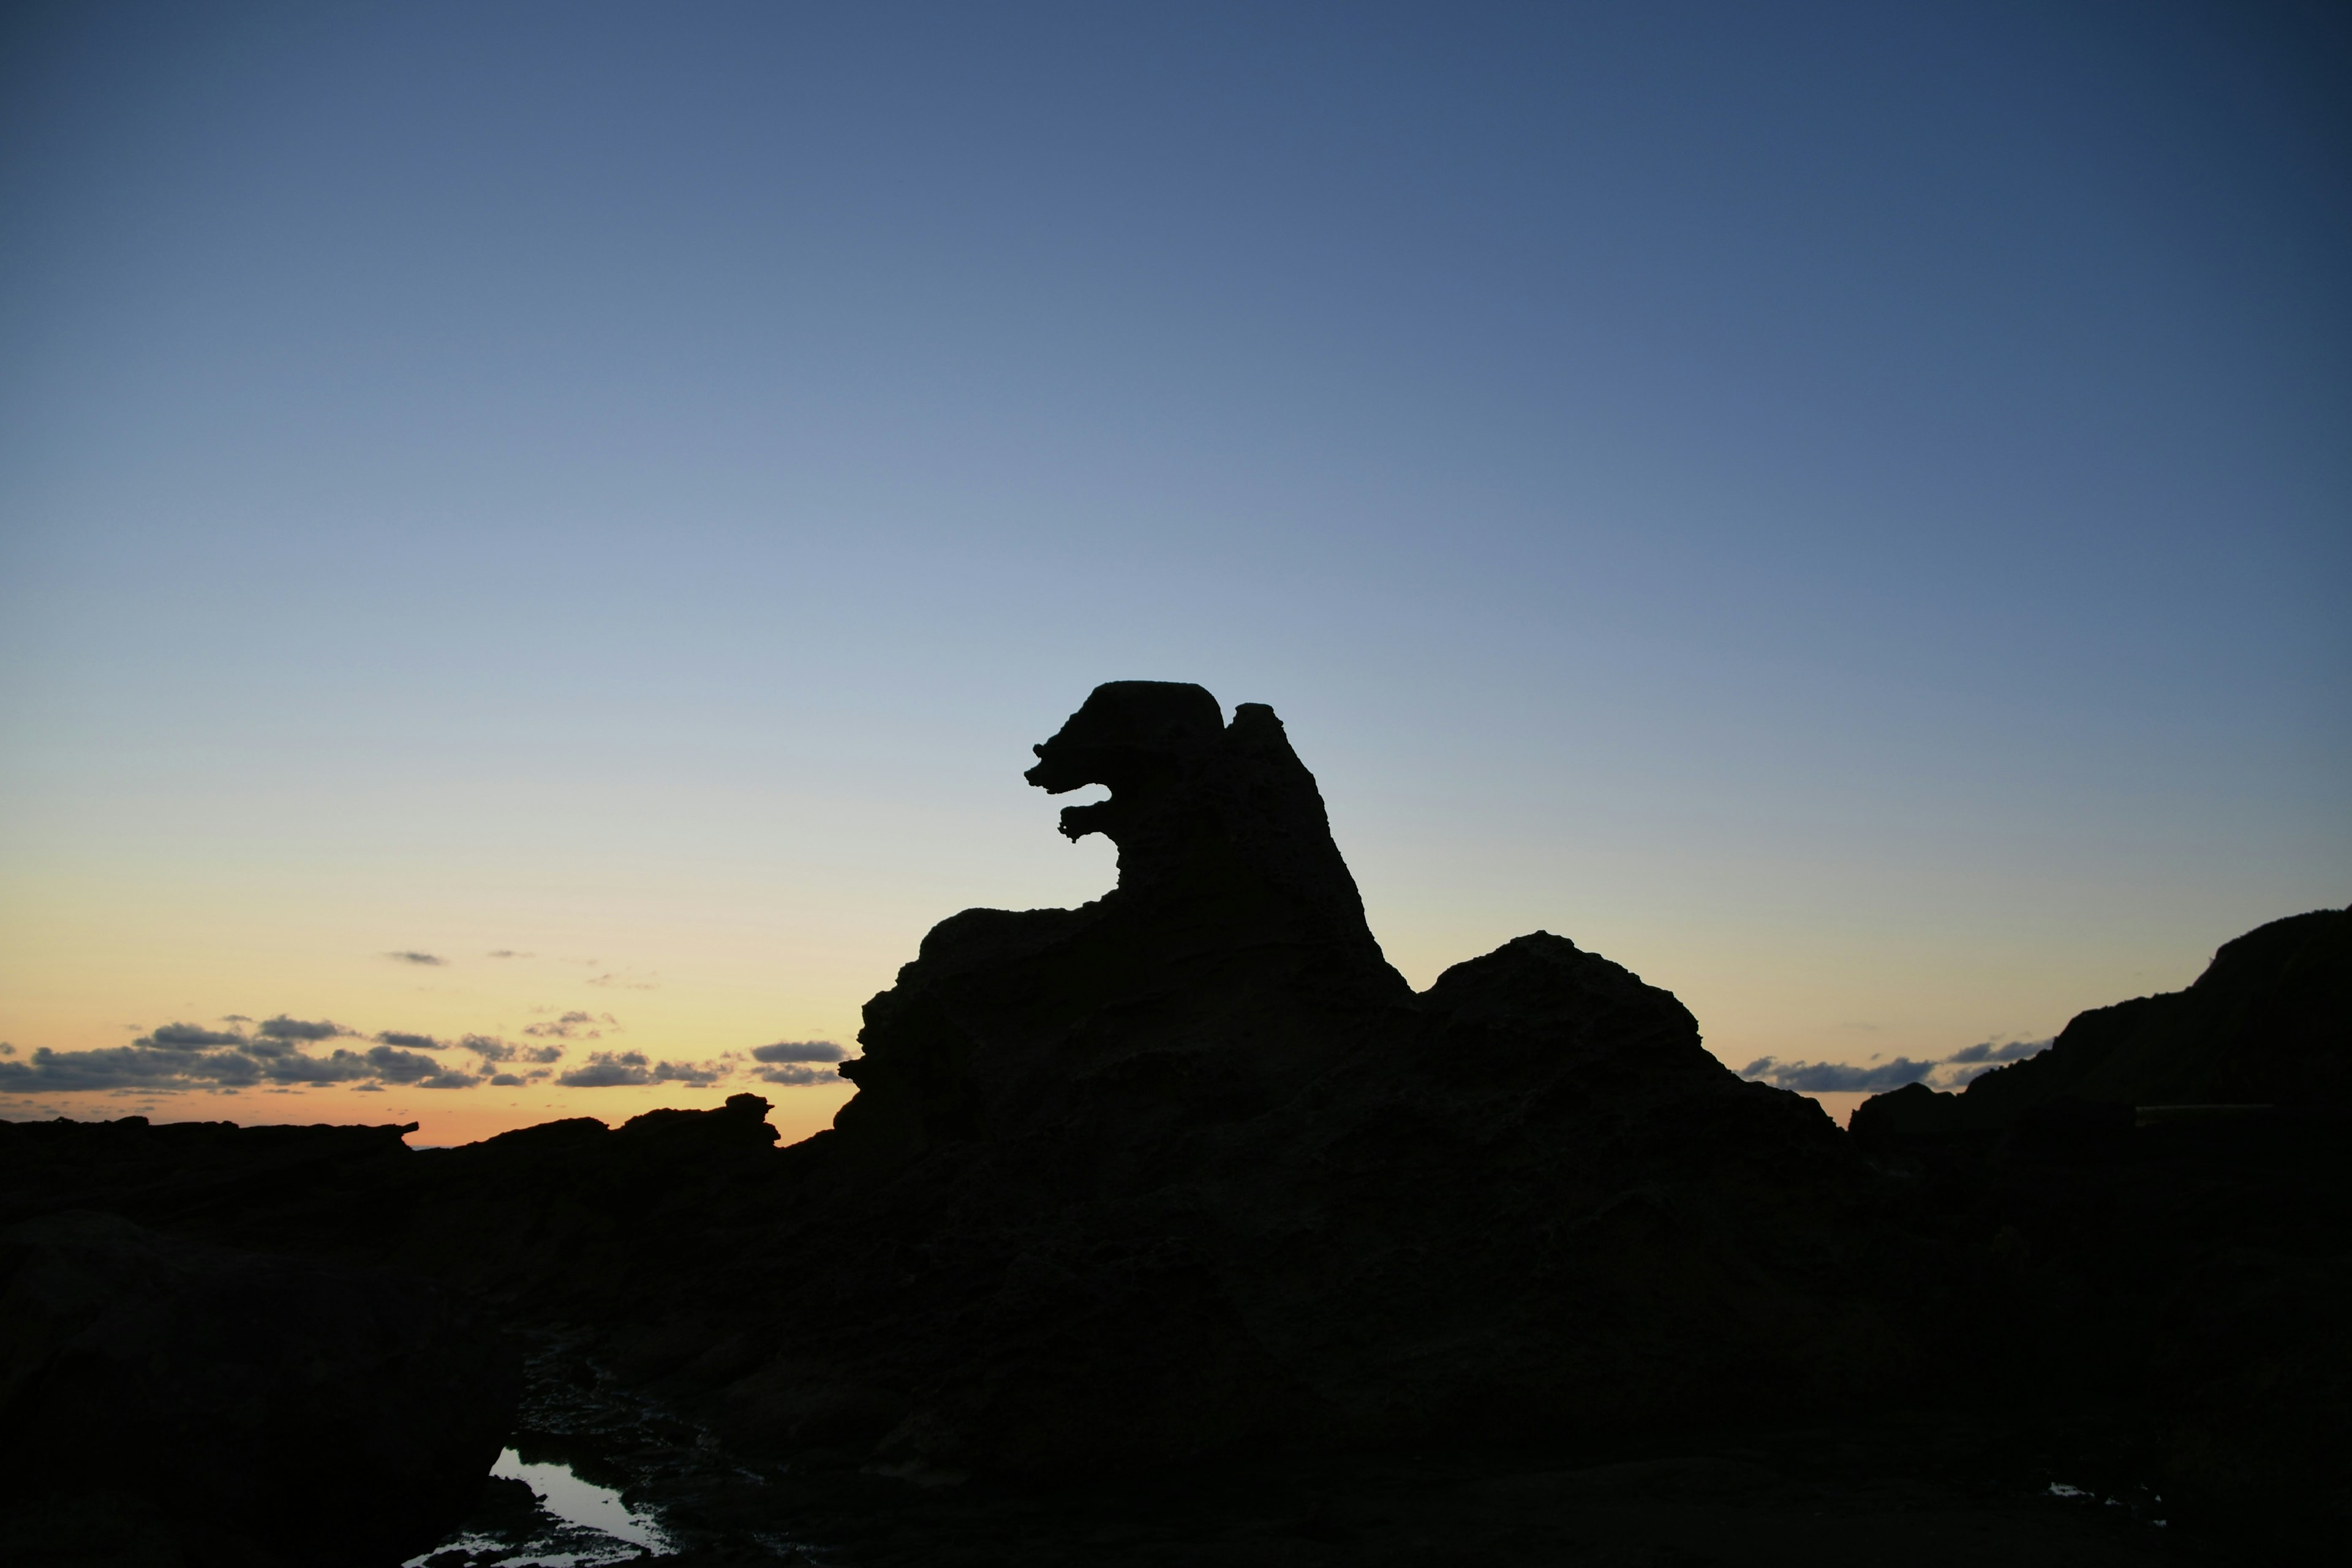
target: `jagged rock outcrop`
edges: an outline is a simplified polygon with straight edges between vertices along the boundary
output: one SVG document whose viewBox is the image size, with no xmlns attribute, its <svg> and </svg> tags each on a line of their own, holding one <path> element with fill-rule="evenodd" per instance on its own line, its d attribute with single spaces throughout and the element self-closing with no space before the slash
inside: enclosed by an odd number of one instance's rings
<svg viewBox="0 0 2352 1568">
<path fill-rule="evenodd" d="M 1915 1086 L 1864 1102 L 1851 1120 L 1853 1137 L 1909 1190 L 1895 1217 L 1909 1246 L 1928 1261 L 1921 1289 L 1946 1311 L 1949 1335 L 1974 1340 L 1969 1378 L 1982 1398 L 2057 1410 L 2076 1432 L 2095 1432 L 2114 1474 L 2147 1476 L 2149 1489 L 2245 1533 L 2288 1521 L 2320 1536 L 2352 1522 L 2352 1349 L 2334 1309 L 2352 1287 L 2352 910 L 2322 910 L 2270 922 L 2223 945 L 2193 985 L 2079 1014 L 2044 1053 L 1981 1076 L 1958 1095 Z"/>
<path fill-rule="evenodd" d="M 2045 1142 L 2078 1145 L 2127 1133 L 2137 1111 L 2168 1108 L 2266 1110 L 2283 1115 L 2352 1110 L 2352 910 L 2324 910 L 2272 921 L 2222 945 L 2202 974 L 2186 990 L 2127 1001 L 2078 1014 L 2044 1052 L 1979 1076 L 1955 1095 L 1916 1085 L 1864 1101 L 1850 1121 L 1856 1139 L 1882 1147 L 2020 1131 Z"/>
<path fill-rule="evenodd" d="M 327 1563 L 386 1568 L 429 1546 L 467 1512 L 509 1427 L 520 1386 L 517 1357 L 480 1321 L 423 1279 L 247 1253 L 153 1233 L 116 1215 L 56 1213 L 0 1230 L 0 1554 L 20 1561 L 185 1563 L 191 1568 L 306 1568 Z"/>
</svg>

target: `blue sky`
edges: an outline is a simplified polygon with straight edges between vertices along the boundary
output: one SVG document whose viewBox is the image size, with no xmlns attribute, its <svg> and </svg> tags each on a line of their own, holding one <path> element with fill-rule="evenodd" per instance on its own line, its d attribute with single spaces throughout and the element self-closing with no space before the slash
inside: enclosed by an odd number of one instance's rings
<svg viewBox="0 0 2352 1568">
<path fill-rule="evenodd" d="M 2077 1008 L 2188 982 L 2216 943 L 2263 920 L 2352 899 L 2352 32 L 2323 9 L 2288 6 L 119 6 L 15 9 L 0 51 L 0 1035 L 23 1052 L 109 1047 L 171 1021 L 285 1013 L 459 1034 L 583 1005 L 576 982 L 481 955 L 560 951 L 641 975 L 631 1042 L 693 1056 L 855 1032 L 857 1007 L 954 908 L 1081 900 L 1110 876 L 1018 779 L 1027 752 L 1102 679 L 1182 679 L 1277 708 L 1320 778 L 1380 936 L 1414 982 L 1533 926 L 1562 931 L 1684 995 L 1726 1060 L 1940 1058 L 1976 1042 L 2047 1036 Z M 382 956 L 415 948 L 453 959 L 425 977 Z"/>
</svg>

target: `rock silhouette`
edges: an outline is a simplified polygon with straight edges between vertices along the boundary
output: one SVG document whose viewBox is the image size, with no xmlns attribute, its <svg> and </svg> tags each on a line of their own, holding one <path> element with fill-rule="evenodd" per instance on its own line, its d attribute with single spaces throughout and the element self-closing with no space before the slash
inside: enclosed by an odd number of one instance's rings
<svg viewBox="0 0 2352 1568">
<path fill-rule="evenodd" d="M 2116 1137 L 2131 1127 L 2140 1108 L 2164 1108 L 2176 1115 L 2352 1110 L 2352 910 L 2326 910 L 2270 922 L 2221 946 L 2206 971 L 2187 990 L 2128 1001 L 2077 1015 L 2046 1051 L 1979 1076 L 1956 1095 L 1916 1085 L 1863 1102 L 1851 1120 L 1855 1137 L 1881 1145 L 2025 1131 L 2042 1139 Z"/>
<path fill-rule="evenodd" d="M 1230 722 L 1198 686 L 1123 681 L 1101 687 L 1037 754 L 1029 781 L 1054 793 L 1108 784 L 1110 799 L 1064 812 L 1064 834 L 1107 833 L 1118 847 L 1118 887 L 1079 910 L 968 910 L 940 924 L 867 1012 L 855 1097 L 828 1132 L 791 1152 L 813 1217 L 778 1246 L 767 1338 L 798 1347 L 709 1391 L 733 1422 L 788 1439 L 870 1443 L 886 1463 L 1032 1473 L 1291 1446 L 1627 1428 L 1845 1396 L 1899 1361 L 1897 1343 L 1849 1277 L 1835 1228 L 1863 1172 L 1811 1100 L 1740 1080 L 1703 1050 L 1693 1017 L 1668 994 L 1562 938 L 1538 932 L 1451 970 L 1418 996 L 1381 957 L 1315 785 L 1270 708 L 1244 703 Z"/>
<path fill-rule="evenodd" d="M 1922 1289 L 1941 1300 L 1947 1332 L 1977 1342 L 1969 1369 L 1980 1396 L 2061 1410 L 2116 1469 L 2159 1479 L 2152 1487 L 2258 1534 L 2262 1520 L 2306 1521 L 2321 1534 L 2351 1521 L 2352 1346 L 2328 1306 L 2352 1290 L 2352 910 L 2320 910 L 2271 922 L 2225 944 L 2189 988 L 2079 1014 L 2043 1053 L 1980 1076 L 1957 1095 L 1916 1085 L 1865 1101 L 1852 1117 L 1852 1133 L 1906 1194 L 1895 1211 L 1905 1243 L 1933 1261 Z"/>
<path fill-rule="evenodd" d="M 1557 934 L 1523 935 L 1413 991 L 1382 958 L 1311 775 L 1271 710 L 1175 683 L 1112 682 L 1037 747 L 1029 782 L 1055 795 L 1105 785 L 1109 798 L 1062 811 L 1061 831 L 1116 844 L 1118 886 L 1078 910 L 968 910 L 940 923 L 866 1012 L 851 1099 L 828 1131 L 780 1150 L 756 1095 L 712 1110 L 553 1122 L 453 1150 L 409 1151 L 398 1130 L 0 1123 L 0 1223 L 26 1246 L 174 1258 L 186 1279 L 300 1280 L 329 1302 L 363 1268 L 415 1308 L 415 1345 L 496 1393 L 481 1335 L 456 1343 L 428 1278 L 519 1331 L 561 1333 L 576 1376 L 680 1413 L 742 1453 L 787 1459 L 805 1510 L 905 1480 L 1022 1487 L 1167 1473 L 1235 1476 L 1351 1454 L 1544 1452 L 1560 1482 L 1500 1482 L 1515 1460 L 1458 1462 L 1542 1540 L 1570 1541 L 1604 1474 L 1742 1498 L 1716 1541 L 1769 1516 L 1788 1541 L 1877 1461 L 1853 1454 L 1927 1422 L 1944 1453 L 1995 1447 L 2064 1456 L 2065 1475 L 2251 1538 L 2297 1518 L 2352 1520 L 2343 1479 L 2352 1372 L 2328 1306 L 2352 1289 L 2345 1128 L 2347 912 L 2298 916 L 2230 942 L 2190 990 L 2083 1015 L 2049 1051 L 1945 1097 L 1919 1088 L 1867 1102 L 1845 1135 L 1807 1098 L 1740 1079 L 1703 1049 L 1696 1022 L 1671 994 Z M 393 1426 L 385 1466 L 439 1476 L 442 1454 L 482 1441 L 468 1415 Z M 2086 1561 L 2084 1539 L 2003 1514 L 2020 1560 Z M 354 1351 L 324 1400 L 343 1409 L 379 1397 Z M 123 1515 L 161 1531 L 178 1494 L 139 1483 Z M 2271 1105 L 2254 1115 L 2147 1115 L 2189 1102 Z M 1803 1484 L 1757 1470 L 1780 1452 L 1811 1454 Z M 1380 1515 L 1368 1469 L 1340 1486 L 1363 1518 Z M 1302 1510 L 1304 1540 L 1343 1542 L 1346 1526 Z M 1733 1450 L 1709 1434 L 1811 1431 Z M 1961 1560 L 1896 1531 L 1905 1560 Z M 199 1379 L 257 1350 L 194 1356 Z"/>
</svg>

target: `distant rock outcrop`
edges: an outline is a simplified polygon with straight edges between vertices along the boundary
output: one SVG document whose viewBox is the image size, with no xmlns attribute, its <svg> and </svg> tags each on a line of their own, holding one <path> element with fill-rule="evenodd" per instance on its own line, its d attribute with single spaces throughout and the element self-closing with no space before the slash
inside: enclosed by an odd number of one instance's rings
<svg viewBox="0 0 2352 1568">
<path fill-rule="evenodd" d="M 2221 946 L 2206 971 L 2186 990 L 2127 1001 L 2077 1015 L 2045 1052 L 1979 1076 L 1956 1095 L 1915 1085 L 1863 1102 L 1849 1122 L 1857 1140 L 1882 1146 L 2029 1130 L 2042 1136 L 2098 1137 L 2101 1130 L 2127 1129 L 2141 1108 L 2313 1110 L 2352 1107 L 2352 910 L 2326 910 L 2274 921 Z"/>
<path fill-rule="evenodd" d="M 2082 1013 L 2043 1053 L 1983 1075 L 1956 1095 L 1916 1085 L 1865 1101 L 1852 1117 L 1852 1133 L 1907 1194 L 1892 1215 L 1913 1258 L 1925 1263 L 1922 1318 L 1947 1314 L 1946 1338 L 1972 1342 L 1967 1370 L 1976 1397 L 2045 1410 L 2077 1432 L 2097 1432 L 2112 1473 L 2138 1474 L 2150 1492 L 2244 1536 L 2281 1525 L 2332 1539 L 2352 1522 L 2352 1346 L 2336 1309 L 2352 1282 L 2352 911 L 2321 910 L 2271 922 L 2225 944 L 2189 988 Z"/>
</svg>

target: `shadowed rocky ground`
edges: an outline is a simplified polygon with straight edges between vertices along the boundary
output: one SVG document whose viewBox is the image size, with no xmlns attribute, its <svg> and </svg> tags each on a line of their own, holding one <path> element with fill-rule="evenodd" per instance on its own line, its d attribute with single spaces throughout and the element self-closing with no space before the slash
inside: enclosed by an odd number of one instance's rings
<svg viewBox="0 0 2352 1568">
<path fill-rule="evenodd" d="M 2347 1281 L 2343 1141 L 2345 914 L 2226 948 L 2191 1026 L 2148 1002 L 2124 1026 L 2077 1022 L 2048 1054 L 1972 1085 L 1963 1122 L 1920 1089 L 1868 1105 L 1847 1136 L 1804 1098 L 1739 1079 L 1713 1058 L 1674 995 L 1559 936 L 1524 936 L 1413 993 L 1380 955 L 1310 776 L 1266 708 L 1222 709 L 1198 687 L 1121 682 L 1099 689 L 1039 754 L 1030 780 L 1053 793 L 1105 784 L 1111 798 L 1063 813 L 1063 832 L 1114 838 L 1119 886 L 1079 910 L 968 910 L 942 923 L 867 1012 L 855 1097 L 828 1132 L 780 1151 L 753 1096 L 714 1111 L 551 1123 L 452 1151 L 407 1151 L 394 1130 L 0 1124 L 0 1226 L 79 1210 L 314 1269 L 390 1268 L 454 1291 L 539 1344 L 524 1427 L 608 1469 L 678 1523 L 680 1561 L 1224 1563 L 2115 1562 L 2294 1551 L 2344 1525 L 2344 1351 L 2326 1315 Z M 2145 1058 L 2185 1084 L 2309 1085 L 2292 1113 L 2156 1114 L 2084 1097 Z"/>
</svg>

